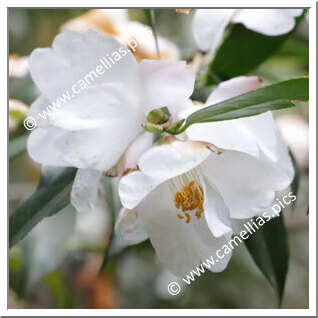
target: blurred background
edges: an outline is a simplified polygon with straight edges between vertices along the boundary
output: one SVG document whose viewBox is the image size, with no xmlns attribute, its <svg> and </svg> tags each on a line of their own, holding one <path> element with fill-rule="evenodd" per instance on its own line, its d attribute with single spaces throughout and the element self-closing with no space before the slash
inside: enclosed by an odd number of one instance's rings
<svg viewBox="0 0 318 318">
<path fill-rule="evenodd" d="M 68 205 L 63 211 L 41 222 L 16 246 L 9 251 L 9 308 L 276 308 L 277 304 L 274 292 L 256 266 L 243 245 L 235 250 L 233 258 L 224 272 L 217 274 L 207 272 L 176 296 L 170 296 L 165 289 L 174 277 L 161 266 L 149 241 L 128 248 L 111 235 L 111 210 L 118 210 L 119 203 L 115 190 L 106 204 L 101 188 L 100 204 L 91 215 L 78 214 Z M 39 94 L 28 73 L 27 58 L 35 47 L 50 47 L 54 38 L 64 28 L 83 31 L 91 27 L 105 34 L 114 34 L 122 41 L 132 36 L 131 32 L 139 32 L 138 28 L 130 28 L 121 34 L 117 29 L 117 23 L 127 23 L 121 17 L 96 10 L 68 9 L 9 9 L 9 52 L 10 56 L 9 85 L 9 130 L 10 134 L 9 155 L 9 206 L 11 214 L 36 189 L 40 174 L 40 166 L 32 161 L 25 151 L 26 131 L 22 124 L 30 105 Z M 297 162 L 298 185 L 296 207 L 284 210 L 290 250 L 290 262 L 283 308 L 308 308 L 308 170 L 309 135 L 308 128 L 308 103 L 298 103 L 295 109 L 275 112 L 280 128 Z M 251 73 L 261 76 L 268 83 L 296 76 L 308 75 L 308 19 L 304 18 L 297 30 L 276 53 Z M 156 25 L 160 39 L 159 43 L 163 58 L 190 60 L 196 49 L 191 33 L 192 12 L 188 15 L 177 14 L 175 10 L 161 10 L 155 9 Z M 147 19 L 142 10 L 132 8 L 125 19 L 147 25 Z M 144 43 L 136 55 L 137 59 L 155 57 L 155 50 L 152 43 Z M 105 250 L 110 241 L 109 260 L 104 271 L 99 276 L 99 270 L 104 257 Z M 117 180 L 104 179 L 104 189 L 115 189 Z"/>
</svg>

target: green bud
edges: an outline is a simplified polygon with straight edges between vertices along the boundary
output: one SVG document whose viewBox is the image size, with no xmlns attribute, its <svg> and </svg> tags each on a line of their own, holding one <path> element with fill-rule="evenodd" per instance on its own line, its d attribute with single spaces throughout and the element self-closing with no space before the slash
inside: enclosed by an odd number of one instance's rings
<svg viewBox="0 0 318 318">
<path fill-rule="evenodd" d="M 156 125 L 148 122 L 143 124 L 142 123 L 142 127 L 147 131 L 153 133 L 159 133 L 163 132 L 163 127 L 159 125 Z"/>
<path fill-rule="evenodd" d="M 165 130 L 165 132 L 169 132 L 167 133 L 174 135 L 181 133 L 183 131 L 179 131 L 180 129 L 183 125 L 185 121 L 185 119 L 182 119 L 168 126 Z"/>
<path fill-rule="evenodd" d="M 152 124 L 159 125 L 166 123 L 169 119 L 169 115 L 165 113 L 165 111 L 161 108 L 153 110 L 148 114 L 147 118 L 148 122 Z"/>
</svg>

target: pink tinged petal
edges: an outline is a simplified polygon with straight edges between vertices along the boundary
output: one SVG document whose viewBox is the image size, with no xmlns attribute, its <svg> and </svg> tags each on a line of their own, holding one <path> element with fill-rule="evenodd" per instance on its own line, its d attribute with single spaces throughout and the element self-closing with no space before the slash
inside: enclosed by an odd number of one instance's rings
<svg viewBox="0 0 318 318">
<path fill-rule="evenodd" d="M 287 114 L 281 116 L 277 118 L 277 123 L 279 127 L 283 137 L 286 142 L 291 150 L 301 168 L 305 170 L 308 169 L 309 163 L 309 125 L 307 121 L 302 116 L 296 115 Z"/>
<path fill-rule="evenodd" d="M 118 176 L 124 174 L 130 170 L 132 170 L 136 168 L 138 164 L 138 161 L 141 155 L 152 146 L 153 142 L 153 134 L 144 131 L 133 141 L 119 160 L 116 165 L 107 171 L 107 175 L 111 177 Z"/>
<path fill-rule="evenodd" d="M 229 208 L 231 217 L 240 219 L 253 217 L 261 212 L 270 205 L 275 196 L 275 191 L 279 191 L 285 189 L 291 182 L 290 178 L 278 167 L 274 164 L 267 161 L 260 160 L 246 154 L 240 152 L 228 150 L 224 150 L 220 155 L 216 155 L 212 154 L 202 165 L 202 170 L 208 181 L 215 185 L 222 197 L 227 207 Z"/>
<path fill-rule="evenodd" d="M 237 23 L 241 23 L 245 25 L 245 27 L 253 31 L 269 36 L 277 36 L 285 34 L 289 32 L 294 28 L 295 24 L 295 17 L 301 15 L 303 9 L 243 9 L 238 12 L 233 18 L 233 22 Z"/>
<path fill-rule="evenodd" d="M 39 48 L 33 51 L 29 60 L 30 71 L 32 78 L 44 96 L 44 97 L 53 102 L 68 90 L 71 96 L 71 90 L 73 85 L 77 85 L 76 89 L 78 92 L 80 85 L 79 81 L 84 81 L 88 85 L 120 81 L 128 85 L 129 88 L 138 84 L 137 71 L 137 64 L 132 54 L 117 41 L 111 37 L 102 35 L 94 31 L 90 30 L 83 34 L 67 30 L 55 37 L 52 48 Z M 99 65 L 103 68 L 104 72 L 97 73 L 96 69 Z M 112 63 L 110 59 L 114 60 L 114 55 L 116 55 L 118 61 Z M 107 63 L 104 59 L 108 60 L 109 66 Z M 103 64 L 100 59 L 105 63 Z M 89 76 L 84 79 L 88 74 Z"/>
<path fill-rule="evenodd" d="M 131 142 L 141 133 L 142 129 L 140 124 L 144 119 L 144 115 L 142 110 L 139 106 L 139 102 L 134 94 L 129 94 L 121 83 L 98 85 L 86 88 L 78 97 L 54 112 L 54 114 L 50 119 L 50 123 L 36 129 L 31 133 L 28 142 L 28 152 L 35 161 L 45 164 L 59 166 L 74 166 L 80 168 L 90 168 L 105 171 L 114 166 Z"/>
<path fill-rule="evenodd" d="M 145 113 L 147 114 L 152 110 L 163 107 L 168 107 L 168 109 L 172 108 L 173 106 L 185 101 L 189 98 L 193 91 L 195 79 L 193 71 L 186 66 L 186 62 L 182 61 L 175 62 L 173 61 L 142 60 L 139 65 L 141 79 L 143 86 Z"/>
<path fill-rule="evenodd" d="M 192 31 L 197 45 L 200 50 L 205 51 L 210 51 L 214 52 L 217 48 L 221 41 L 224 34 L 225 30 L 231 19 L 236 10 L 232 9 L 199 9 L 195 11 L 192 27 Z"/>
<path fill-rule="evenodd" d="M 102 172 L 96 170 L 88 169 L 79 169 L 76 174 L 73 185 L 71 195 L 71 204 L 75 207 L 78 212 L 89 212 L 95 209 L 95 205 L 97 200 L 98 195 L 98 191 L 100 179 L 102 175 Z"/>
<path fill-rule="evenodd" d="M 150 27 L 135 21 L 130 21 L 121 25 L 119 39 L 120 37 L 121 42 L 130 45 L 132 51 L 136 52 L 138 58 L 139 55 L 145 59 L 150 58 L 155 58 L 157 55 L 157 50 L 153 35 Z M 173 43 L 165 38 L 159 36 L 157 37 L 160 54 L 161 59 L 168 60 L 178 60 L 180 53 L 178 47 Z"/>
<path fill-rule="evenodd" d="M 222 247 L 230 237 L 223 236 L 218 238 L 214 237 L 206 222 L 206 218 L 202 217 L 200 219 L 194 218 L 187 224 L 185 220 L 181 220 L 177 217 L 178 211 L 174 205 L 172 192 L 168 182 L 161 185 L 144 200 L 140 207 L 140 215 L 147 233 L 159 259 L 166 269 L 179 276 L 184 276 L 190 273 L 190 271 L 195 270 L 199 264 L 212 256 L 215 258 L 216 251 Z M 226 267 L 231 256 L 231 252 L 209 269 L 215 273 L 221 271 Z"/>
<path fill-rule="evenodd" d="M 119 184 L 119 195 L 122 203 L 126 208 L 131 209 L 135 207 L 152 191 L 159 185 L 165 181 L 189 171 L 200 165 L 210 154 L 210 151 L 204 143 L 188 141 L 188 142 L 175 141 L 170 144 L 157 146 L 150 149 L 141 156 L 139 160 L 138 165 L 141 171 L 132 172 L 122 178 Z"/>
<path fill-rule="evenodd" d="M 131 245 L 138 244 L 149 238 L 144 229 L 137 209 L 129 210 L 125 208 L 122 208 L 116 223 L 115 228 L 116 235 L 118 235 L 127 245 Z"/>
</svg>

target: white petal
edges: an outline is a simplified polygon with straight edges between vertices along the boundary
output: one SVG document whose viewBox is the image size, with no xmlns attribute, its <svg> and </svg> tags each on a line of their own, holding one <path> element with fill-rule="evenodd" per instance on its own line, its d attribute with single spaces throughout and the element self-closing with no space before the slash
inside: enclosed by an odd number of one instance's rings
<svg viewBox="0 0 318 318">
<path fill-rule="evenodd" d="M 50 103 L 44 96 L 39 96 L 31 105 L 29 111 L 29 116 L 35 119 L 38 127 L 40 124 L 48 125 L 48 121 L 43 118 L 44 117 L 39 116 L 39 114 L 42 114 L 43 110 L 46 110 L 46 107 L 51 104 Z"/>
<path fill-rule="evenodd" d="M 221 148 L 230 149 L 243 152 L 259 158 L 263 154 L 271 161 L 275 162 L 290 178 L 293 178 L 293 169 L 291 161 L 288 154 L 288 150 L 283 141 L 274 119 L 271 113 L 267 112 L 256 116 L 212 123 L 197 124 L 192 126 L 187 129 L 186 133 L 191 140 L 199 140 L 212 143 Z M 207 101 L 206 105 L 211 105 L 258 88 L 262 85 L 257 77 L 247 77 L 241 76 L 222 83 L 212 92 Z M 189 114 L 204 107 L 193 106 L 184 112 L 181 117 L 185 118 Z"/>
<path fill-rule="evenodd" d="M 175 141 L 168 144 L 166 144 L 154 147 L 147 151 L 139 160 L 139 167 L 142 172 L 162 181 L 167 180 L 184 173 L 198 166 L 209 156 L 211 152 L 205 143 L 192 141 Z"/>
<path fill-rule="evenodd" d="M 282 138 L 279 130 L 271 113 L 267 112 L 256 116 L 227 121 L 194 125 L 188 128 L 186 133 L 191 140 L 200 140 L 212 143 L 221 148 L 235 150 L 243 152 L 257 158 L 266 159 L 271 162 L 276 164 L 292 180 L 294 172 L 291 160 L 289 156 L 287 147 Z"/>
<path fill-rule="evenodd" d="M 78 212 L 89 212 L 95 208 L 95 204 L 97 200 L 99 184 L 102 174 L 100 171 L 89 169 L 78 169 L 74 181 L 71 194 L 71 204 L 75 207 Z"/>
<path fill-rule="evenodd" d="M 84 79 L 84 77 L 90 74 L 85 82 L 91 84 L 120 81 L 125 83 L 130 87 L 137 84 L 137 65 L 134 57 L 126 48 L 122 50 L 125 54 L 118 50 L 124 47 L 112 37 L 102 35 L 90 30 L 83 34 L 67 30 L 55 37 L 52 48 L 40 48 L 33 51 L 29 59 L 30 71 L 32 78 L 44 96 L 52 102 L 54 101 L 67 91 L 71 92 L 72 86 L 76 84 L 76 90 L 79 91 L 79 81 Z M 118 53 L 121 57 L 118 61 L 112 64 L 110 60 L 112 54 L 117 55 Z M 107 70 L 101 61 L 104 57 L 111 65 Z M 104 69 L 104 74 L 97 73 L 96 69 L 99 65 Z M 108 64 L 103 60 L 106 65 Z"/>
<path fill-rule="evenodd" d="M 229 211 L 222 198 L 220 194 L 214 186 L 212 186 L 210 181 L 210 184 L 205 182 L 204 190 L 205 196 L 204 207 L 204 211 L 203 215 L 205 216 L 207 223 L 211 231 L 215 237 L 219 237 L 226 234 L 231 235 L 232 231 L 230 219 L 230 215 Z"/>
<path fill-rule="evenodd" d="M 150 176 L 139 171 L 134 171 L 121 178 L 118 188 L 118 192 L 122 205 L 128 209 L 132 209 L 136 208 L 141 201 L 161 183 L 161 179 L 156 179 Z"/>
<path fill-rule="evenodd" d="M 229 208 L 231 217 L 236 218 L 248 218 L 257 215 L 270 205 L 275 196 L 275 191 L 283 190 L 289 185 L 291 181 L 289 177 L 285 174 L 274 164 L 269 163 L 240 152 L 228 150 L 224 150 L 220 155 L 213 154 L 201 165 L 203 173 L 207 179 L 213 183 L 220 193 L 227 207 Z"/>
<path fill-rule="evenodd" d="M 122 156 L 114 167 L 107 171 L 107 175 L 113 177 L 118 176 L 124 174 L 130 170 L 135 168 L 141 155 L 152 146 L 153 142 L 153 134 L 144 131 L 133 141 Z"/>
<path fill-rule="evenodd" d="M 164 107 L 172 108 L 174 104 L 178 104 L 188 99 L 193 92 L 195 77 L 193 71 L 186 66 L 186 62 L 182 61 L 175 62 L 171 61 L 145 60 L 143 59 L 139 65 L 140 68 L 141 80 L 143 84 L 143 89 L 145 109 L 146 114 L 154 109 Z"/>
<path fill-rule="evenodd" d="M 141 171 L 132 172 L 122 178 L 118 189 L 120 198 L 122 203 L 126 208 L 131 209 L 135 207 L 152 191 L 160 184 L 167 180 L 191 170 L 199 165 L 210 155 L 210 151 L 205 144 L 198 142 L 187 142 L 175 141 L 170 144 L 157 146 L 150 149 L 140 157 L 138 164 Z"/>
<path fill-rule="evenodd" d="M 225 81 L 218 85 L 216 89 L 211 93 L 206 102 L 206 107 L 223 101 L 248 92 L 259 88 L 263 85 L 259 77 L 253 76 L 240 76 L 229 80 Z"/>
<path fill-rule="evenodd" d="M 187 136 L 192 140 L 198 140 L 212 143 L 221 148 L 237 150 L 248 153 L 257 157 L 259 154 L 259 145 L 254 140 L 246 125 L 242 125 L 242 119 L 236 119 L 238 120 L 223 121 L 211 123 L 196 124 L 189 127 L 186 131 Z M 258 77 L 252 77 L 240 76 L 221 83 L 209 96 L 205 105 L 203 106 L 195 106 L 187 108 L 184 113 L 182 113 L 180 117 L 185 118 L 196 111 L 239 95 L 261 87 L 261 83 Z"/>
<path fill-rule="evenodd" d="M 147 239 L 148 236 L 144 229 L 138 213 L 138 209 L 129 210 L 125 208 L 122 208 L 119 215 L 115 228 L 116 235 L 118 235 L 127 245 L 131 245 L 138 244 Z"/>
<path fill-rule="evenodd" d="M 50 121 L 50 125 L 41 126 L 31 132 L 28 142 L 28 151 L 32 159 L 43 164 L 58 166 L 74 166 L 80 168 L 91 168 L 104 171 L 109 169 L 115 164 L 132 141 L 141 133 L 142 129 L 140 124 L 144 119 L 143 111 L 139 106 L 139 102 L 134 94 L 130 94 L 121 83 L 117 83 L 92 86 L 87 88 L 76 98 L 55 111 Z"/>
<path fill-rule="evenodd" d="M 148 196 L 146 200 L 141 204 L 140 213 L 144 226 L 159 259 L 168 270 L 177 275 L 186 275 L 203 261 L 211 256 L 215 257 L 215 252 L 226 242 L 229 237 L 223 236 L 219 238 L 215 238 L 209 228 L 204 218 L 193 218 L 189 223 L 185 223 L 185 220 L 181 220 L 177 217 L 178 211 L 174 206 L 172 193 L 168 183 L 164 183 Z M 229 254 L 211 267 L 210 271 L 219 272 L 225 268 L 229 260 L 231 255 Z"/>
<path fill-rule="evenodd" d="M 244 9 L 239 11 L 237 15 L 233 18 L 233 22 L 245 24 L 244 25 L 249 29 L 265 35 L 272 36 L 276 36 L 281 35 L 287 33 L 293 29 L 295 25 L 295 17 L 300 15 L 303 10 L 301 9 Z"/>
<path fill-rule="evenodd" d="M 89 244 L 95 245 L 100 244 L 105 242 L 105 239 L 109 239 L 112 229 L 111 219 L 111 215 L 106 201 L 103 193 L 100 191 L 96 200 L 94 208 L 88 213 L 77 213 L 76 224 L 74 234 L 72 240 L 76 246 L 80 245 L 81 246 Z"/>
<path fill-rule="evenodd" d="M 214 52 L 218 46 L 221 41 L 227 25 L 229 24 L 233 14 L 237 10 L 229 9 L 199 9 L 195 11 L 192 27 L 193 34 L 197 45 L 200 50 L 205 51 L 210 51 Z"/>
</svg>

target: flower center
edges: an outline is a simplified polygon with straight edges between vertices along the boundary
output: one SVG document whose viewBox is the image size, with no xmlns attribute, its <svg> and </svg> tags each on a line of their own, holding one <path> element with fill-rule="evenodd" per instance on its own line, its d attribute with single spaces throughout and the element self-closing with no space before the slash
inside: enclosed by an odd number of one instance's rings
<svg viewBox="0 0 318 318">
<path fill-rule="evenodd" d="M 177 217 L 182 220 L 182 219 L 186 218 L 186 223 L 189 223 L 191 219 L 190 213 L 191 211 L 195 212 L 195 216 L 200 219 L 203 212 L 204 194 L 203 188 L 200 184 L 200 181 L 196 171 L 192 170 L 180 176 L 176 177 L 171 180 L 171 183 L 174 194 L 174 203 L 176 208 L 181 210 L 184 213 L 178 213 Z"/>
</svg>

